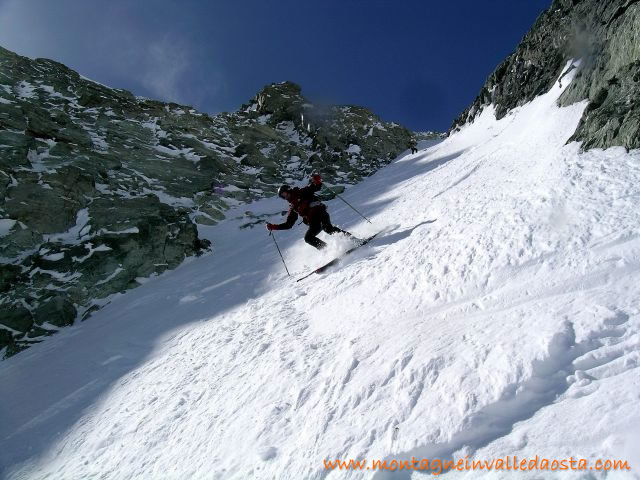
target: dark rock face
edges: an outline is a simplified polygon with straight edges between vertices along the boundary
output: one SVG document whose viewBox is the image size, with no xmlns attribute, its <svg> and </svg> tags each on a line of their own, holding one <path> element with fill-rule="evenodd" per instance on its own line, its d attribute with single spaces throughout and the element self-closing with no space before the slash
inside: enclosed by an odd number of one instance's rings
<svg viewBox="0 0 640 480">
<path fill-rule="evenodd" d="M 209 243 L 198 236 L 197 224 L 212 225 L 223 219 L 228 207 L 274 194 L 280 183 L 300 181 L 317 169 L 332 183 L 353 183 L 390 161 L 409 146 L 413 135 L 400 125 L 384 122 L 364 108 L 348 106 L 315 106 L 303 97 L 299 86 L 289 82 L 268 85 L 237 112 L 208 116 L 189 107 L 139 98 L 126 91 L 109 88 L 85 79 L 61 64 L 45 59 L 31 60 L 0 48 L 0 357 L 16 353 L 65 326 L 84 319 L 106 302 L 109 295 L 138 286 L 141 279 L 175 267 L 187 257 L 201 252 Z M 258 218 L 248 218 L 247 228 L 262 222 Z"/>
<path fill-rule="evenodd" d="M 77 313 L 73 304 L 65 295 L 55 295 L 39 305 L 35 313 L 35 323 L 41 325 L 48 323 L 58 327 L 62 327 L 74 324 Z"/>
<path fill-rule="evenodd" d="M 582 61 L 574 80 L 560 98 L 560 105 L 568 105 L 586 99 L 590 102 L 572 140 L 582 141 L 584 149 L 623 146 L 629 149 L 640 148 L 640 113 L 637 107 L 640 97 L 640 0 L 555 0 L 550 8 L 542 14 L 514 52 L 492 73 L 472 105 L 455 120 L 450 131 L 454 131 L 465 123 L 470 122 L 489 104 L 495 105 L 497 118 L 501 118 L 510 110 L 531 100 L 536 96 L 547 91 L 555 82 L 570 59 Z"/>
</svg>

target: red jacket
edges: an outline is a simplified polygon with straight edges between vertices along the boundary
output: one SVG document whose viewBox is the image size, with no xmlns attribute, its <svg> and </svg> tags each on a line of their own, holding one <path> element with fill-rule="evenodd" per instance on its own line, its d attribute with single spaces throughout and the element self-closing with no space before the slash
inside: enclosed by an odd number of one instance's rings
<svg viewBox="0 0 640 480">
<path fill-rule="evenodd" d="M 319 210 L 326 208 L 324 204 L 315 197 L 315 193 L 321 189 L 321 184 L 312 184 L 306 187 L 300 188 L 296 187 L 288 191 L 290 207 L 288 212 L 286 222 L 275 226 L 275 230 L 283 230 L 290 229 L 295 223 L 298 218 L 298 215 L 302 216 L 304 223 L 308 223 L 311 216 Z"/>
</svg>

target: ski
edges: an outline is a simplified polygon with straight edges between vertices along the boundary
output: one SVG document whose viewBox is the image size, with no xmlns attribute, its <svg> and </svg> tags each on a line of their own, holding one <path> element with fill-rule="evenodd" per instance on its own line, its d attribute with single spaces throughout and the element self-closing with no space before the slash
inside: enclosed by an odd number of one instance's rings
<svg viewBox="0 0 640 480">
<path fill-rule="evenodd" d="M 361 247 L 367 244 L 382 232 L 377 232 L 377 233 L 365 239 L 357 245 L 349 249 L 342 255 L 332 260 L 326 264 L 314 270 L 308 274 L 298 279 L 297 282 L 299 282 L 309 277 L 314 274 L 318 274 L 323 272 L 332 266 L 336 264 L 346 256 Z"/>
</svg>

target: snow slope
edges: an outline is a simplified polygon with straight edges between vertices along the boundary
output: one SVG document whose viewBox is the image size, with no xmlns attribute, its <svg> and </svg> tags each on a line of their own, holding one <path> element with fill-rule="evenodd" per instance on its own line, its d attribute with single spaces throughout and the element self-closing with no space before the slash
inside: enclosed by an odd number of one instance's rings
<svg viewBox="0 0 640 480">
<path fill-rule="evenodd" d="M 305 479 L 312 478 L 410 478 L 410 472 L 325 472 L 323 459 L 461 458 L 524 457 L 626 459 L 635 469 L 612 478 L 638 478 L 640 426 L 640 153 L 614 149 L 579 154 L 579 144 L 568 144 L 586 104 L 559 109 L 554 102 L 568 82 L 564 82 L 497 122 L 490 108 L 460 132 L 438 144 L 404 156 L 344 194 L 376 224 L 358 223 L 358 216 L 338 201 L 329 202 L 334 220 L 361 237 L 385 227 L 388 232 L 350 257 L 338 270 L 297 283 L 287 277 L 271 239 L 262 228 L 238 228 L 242 211 L 279 212 L 283 203 L 275 198 L 236 209 L 227 221 L 205 232 L 215 245 L 215 254 L 192 260 L 116 299 L 87 322 L 0 364 L 0 461 L 7 478 L 125 478 Z M 292 233 L 275 232 L 291 271 L 303 274 L 347 245 L 332 238 L 333 251 L 321 256 L 303 243 L 301 226 Z M 584 472 L 571 478 L 601 478 L 597 472 Z M 518 472 L 519 478 L 541 478 Z"/>
</svg>

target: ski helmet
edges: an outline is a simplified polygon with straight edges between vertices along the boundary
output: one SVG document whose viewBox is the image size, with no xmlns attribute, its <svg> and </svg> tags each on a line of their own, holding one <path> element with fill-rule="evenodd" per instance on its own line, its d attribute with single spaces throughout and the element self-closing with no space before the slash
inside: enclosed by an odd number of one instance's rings
<svg viewBox="0 0 640 480">
<path fill-rule="evenodd" d="M 287 192 L 291 189 L 290 188 L 287 184 L 280 186 L 277 192 L 278 196 L 282 198 L 282 194 L 285 192 Z"/>
</svg>

